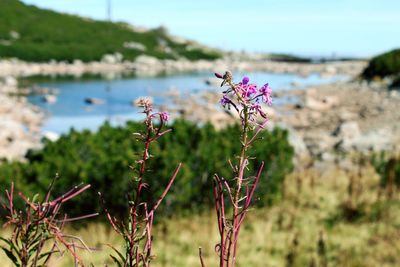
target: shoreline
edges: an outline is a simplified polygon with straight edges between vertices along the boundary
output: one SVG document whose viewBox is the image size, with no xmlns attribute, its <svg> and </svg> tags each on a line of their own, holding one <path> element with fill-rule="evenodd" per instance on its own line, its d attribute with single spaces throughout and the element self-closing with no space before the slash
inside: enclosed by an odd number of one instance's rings
<svg viewBox="0 0 400 267">
<path fill-rule="evenodd" d="M 58 62 L 36 63 L 26 62 L 14 59 L 6 60 L 0 60 L 0 77 L 24 77 L 38 75 L 70 75 L 79 77 L 85 74 L 97 74 L 112 78 L 114 75 L 128 73 L 147 76 L 153 76 L 161 74 L 168 74 L 186 72 L 199 72 L 203 71 L 216 72 L 216 71 L 223 72 L 227 70 L 244 72 L 251 71 L 255 71 L 277 73 L 293 73 L 302 76 L 307 76 L 313 73 L 318 73 L 322 76 L 341 75 L 357 76 L 368 63 L 365 61 L 343 61 L 323 63 L 291 63 L 262 60 L 249 60 L 221 59 L 213 61 L 201 60 L 197 61 L 179 60 L 175 61 L 171 60 L 160 60 L 146 56 L 140 56 L 133 62 L 94 62 L 84 63 L 78 60 L 73 63 Z"/>
<path fill-rule="evenodd" d="M 396 91 L 389 91 L 384 83 L 369 83 L 354 81 L 348 81 L 317 85 L 304 88 L 278 92 L 274 93 L 274 97 L 288 97 L 295 100 L 295 102 L 266 108 L 270 118 L 268 129 L 272 129 L 276 126 L 289 130 L 289 141 L 295 149 L 296 161 L 301 164 L 312 160 L 326 163 L 345 162 L 350 159 L 345 156 L 354 153 L 365 153 L 386 151 L 391 152 L 400 150 L 400 114 L 397 110 L 400 105 L 400 93 Z M 224 127 L 236 121 L 235 114 L 214 105 L 221 97 L 220 93 L 206 92 L 195 95 L 184 95 L 184 102 L 181 94 L 171 97 L 176 107 L 173 114 L 195 122 L 204 123 L 208 121 L 219 127 Z"/>
<path fill-rule="evenodd" d="M 318 72 L 320 76 L 347 75 L 355 78 L 367 64 L 363 61 L 355 61 L 320 63 L 292 63 L 268 61 L 252 61 L 226 60 L 192 62 L 184 60 L 180 61 L 162 61 L 146 57 L 140 57 L 134 62 L 110 63 L 101 62 L 83 63 L 78 61 L 73 64 L 59 63 L 29 63 L 16 60 L 0 60 L 0 97 L 1 103 L 0 114 L 3 131 L 0 136 L 0 157 L 9 160 L 23 160 L 25 153 L 30 149 L 40 148 L 43 134 L 40 128 L 45 118 L 44 112 L 28 102 L 26 97 L 17 94 L 22 91 L 29 91 L 29 88 L 18 88 L 17 78 L 38 75 L 71 75 L 79 77 L 84 74 L 99 74 L 108 77 L 125 73 L 144 74 L 148 76 L 155 75 L 162 73 L 169 74 L 182 72 L 221 71 L 228 69 L 241 72 L 252 71 L 279 73 L 292 73 L 303 76 Z M 212 111 L 213 116 L 208 117 L 217 126 L 226 119 L 226 112 L 221 110 L 217 112 Z M 207 95 L 208 105 L 205 110 L 209 112 L 212 104 L 218 102 L 218 97 Z M 188 113 L 180 115 L 194 121 L 203 120 L 192 116 Z M 275 116 L 277 111 L 271 109 L 271 113 Z M 308 88 L 296 91 L 306 92 Z M 297 134 L 297 131 L 290 130 Z M 300 148 L 305 146 L 300 144 Z"/>
<path fill-rule="evenodd" d="M 23 160 L 26 153 L 29 149 L 36 149 L 42 147 L 40 142 L 41 136 L 40 128 L 44 118 L 44 114 L 40 109 L 40 108 L 29 103 L 26 97 L 18 95 L 18 83 L 16 79 L 12 77 L 8 77 L 0 80 L 0 134 L 0 162 L 5 159 L 9 161 L 14 160 Z"/>
</svg>

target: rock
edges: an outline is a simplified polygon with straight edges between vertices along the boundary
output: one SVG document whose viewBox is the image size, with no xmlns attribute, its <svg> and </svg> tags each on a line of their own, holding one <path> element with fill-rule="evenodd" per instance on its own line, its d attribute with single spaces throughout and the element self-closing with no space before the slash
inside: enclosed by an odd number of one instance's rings
<svg viewBox="0 0 400 267">
<path fill-rule="evenodd" d="M 123 47 L 129 49 L 133 49 L 141 51 L 145 51 L 147 50 L 146 46 L 141 43 L 135 42 L 125 42 L 123 45 Z"/>
<path fill-rule="evenodd" d="M 45 132 L 43 133 L 43 137 L 53 142 L 57 141 L 60 137 L 60 135 L 54 132 L 52 132 L 48 131 L 50 132 Z"/>
<path fill-rule="evenodd" d="M 218 86 L 218 88 L 221 84 L 221 80 L 216 78 L 211 78 L 207 79 L 204 81 L 206 85 L 214 86 Z"/>
<path fill-rule="evenodd" d="M 390 93 L 390 97 L 395 98 L 400 96 L 399 92 L 395 90 L 391 90 Z"/>
<path fill-rule="evenodd" d="M 16 40 L 20 38 L 20 34 L 18 32 L 14 31 L 10 31 L 9 34 L 11 39 L 12 39 Z"/>
<path fill-rule="evenodd" d="M 330 151 L 334 146 L 337 142 L 337 138 L 333 137 L 324 131 L 322 130 L 318 130 L 310 132 L 309 133 L 308 131 L 304 137 L 304 140 L 311 155 L 314 156 L 320 156 L 323 152 Z"/>
<path fill-rule="evenodd" d="M 339 111 L 339 119 L 343 122 L 353 120 L 358 118 L 358 114 L 356 114 L 356 113 L 345 110 L 341 111 Z"/>
<path fill-rule="evenodd" d="M 335 155 L 329 152 L 323 152 L 321 155 L 321 160 L 324 161 L 328 161 L 333 162 L 335 159 Z"/>
<path fill-rule="evenodd" d="M 156 65 L 160 63 L 160 62 L 157 58 L 145 55 L 140 55 L 135 59 L 135 63 L 147 65 Z"/>
<path fill-rule="evenodd" d="M 299 133 L 294 130 L 289 130 L 289 133 L 288 140 L 290 144 L 294 148 L 296 156 L 298 156 L 298 158 L 306 158 L 309 156 L 309 152 L 303 138 Z"/>
<path fill-rule="evenodd" d="M 322 102 L 329 106 L 329 108 L 337 106 L 339 103 L 340 102 L 338 97 L 336 96 L 325 96 L 322 100 Z"/>
<path fill-rule="evenodd" d="M 85 103 L 89 104 L 96 105 L 104 104 L 105 102 L 105 100 L 98 98 L 86 98 L 85 101 Z"/>
<path fill-rule="evenodd" d="M 393 139 L 393 135 L 391 131 L 387 129 L 378 129 L 380 130 L 371 131 L 366 134 L 362 135 L 352 139 L 344 139 L 339 142 L 335 147 L 346 152 L 353 150 L 355 150 L 366 153 L 372 151 L 377 152 L 391 150 L 394 148 L 395 141 Z"/>
<path fill-rule="evenodd" d="M 57 100 L 57 97 L 54 95 L 44 95 L 42 98 L 43 101 L 50 104 L 54 104 Z"/>
<path fill-rule="evenodd" d="M 102 63 L 113 64 L 119 63 L 122 62 L 123 58 L 123 55 L 119 53 L 116 53 L 112 54 L 107 54 L 103 55 L 103 56 L 101 60 Z"/>
<path fill-rule="evenodd" d="M 76 59 L 73 61 L 73 65 L 79 65 L 80 66 L 84 64 L 82 60 Z"/>
<path fill-rule="evenodd" d="M 310 96 L 306 96 L 305 103 L 305 107 L 309 109 L 315 110 L 324 111 L 330 108 L 330 105 L 327 104 L 322 101 L 316 99 Z"/>
<path fill-rule="evenodd" d="M 4 78 L 4 82 L 6 86 L 15 87 L 19 84 L 18 83 L 17 80 L 13 77 L 12 76 L 8 76 Z"/>
<path fill-rule="evenodd" d="M 345 122 L 339 125 L 333 133 L 334 136 L 337 136 L 343 139 L 351 139 L 359 137 L 361 135 L 359 126 L 357 122 L 353 121 L 347 121 L 349 122 Z"/>
</svg>

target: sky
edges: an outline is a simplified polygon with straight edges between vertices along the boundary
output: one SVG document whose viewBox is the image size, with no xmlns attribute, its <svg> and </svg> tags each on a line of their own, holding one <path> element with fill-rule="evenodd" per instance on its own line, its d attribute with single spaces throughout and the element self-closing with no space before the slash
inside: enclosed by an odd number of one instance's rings
<svg viewBox="0 0 400 267">
<path fill-rule="evenodd" d="M 400 0 L 219 0 L 110 0 L 112 4 L 112 21 L 123 21 L 139 26 L 153 28 L 161 25 L 167 27 L 171 34 L 195 40 L 212 47 L 238 51 L 288 53 L 306 56 L 338 56 L 369 57 L 391 49 L 400 47 Z M 23 2 L 59 11 L 102 20 L 107 18 L 107 0 L 23 0 Z"/>
</svg>

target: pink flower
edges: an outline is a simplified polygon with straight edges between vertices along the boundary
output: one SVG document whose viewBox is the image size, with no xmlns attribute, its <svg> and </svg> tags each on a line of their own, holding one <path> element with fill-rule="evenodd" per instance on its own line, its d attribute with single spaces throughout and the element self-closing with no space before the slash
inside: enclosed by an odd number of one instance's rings
<svg viewBox="0 0 400 267">
<path fill-rule="evenodd" d="M 267 118 L 267 114 L 263 111 L 261 105 L 258 103 L 254 103 L 250 108 L 250 110 L 256 113 L 256 114 L 260 114 L 263 118 Z"/>
<path fill-rule="evenodd" d="M 218 73 L 214 73 L 215 76 L 220 79 L 223 79 L 223 75 L 222 75 Z"/>
<path fill-rule="evenodd" d="M 259 91 L 262 97 L 263 102 L 267 103 L 268 105 L 272 105 L 272 98 L 271 93 L 272 95 L 272 89 L 270 88 L 268 83 L 261 87 Z"/>
<path fill-rule="evenodd" d="M 237 89 L 241 96 L 246 99 L 253 95 L 257 93 L 257 85 L 253 84 L 247 84 L 239 83 L 237 87 Z"/>
<path fill-rule="evenodd" d="M 220 101 L 220 103 L 224 108 L 227 104 L 228 106 L 231 102 L 231 101 L 228 97 L 227 95 L 223 95 L 223 96 Z"/>
<path fill-rule="evenodd" d="M 168 121 L 170 117 L 169 113 L 167 112 L 163 112 L 159 113 L 161 120 L 166 121 Z"/>
<path fill-rule="evenodd" d="M 257 92 L 257 85 L 253 84 L 249 84 L 247 89 L 246 96 L 249 97 L 252 95 L 256 94 Z"/>
</svg>

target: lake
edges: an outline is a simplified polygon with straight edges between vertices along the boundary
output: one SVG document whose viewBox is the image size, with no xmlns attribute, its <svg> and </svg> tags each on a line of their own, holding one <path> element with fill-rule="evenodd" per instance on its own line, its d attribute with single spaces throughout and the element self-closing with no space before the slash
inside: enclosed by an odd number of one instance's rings
<svg viewBox="0 0 400 267">
<path fill-rule="evenodd" d="M 51 80 L 37 84 L 42 87 L 57 88 L 59 92 L 56 103 L 51 104 L 43 101 L 43 96 L 39 95 L 28 96 L 29 101 L 43 109 L 48 116 L 42 128 L 42 132 L 66 133 L 72 128 L 79 130 L 86 129 L 95 130 L 107 120 L 114 125 L 119 125 L 129 120 L 142 119 L 142 114 L 130 103 L 141 96 L 152 96 L 156 105 L 167 102 L 167 96 L 160 96 L 172 88 L 176 88 L 180 93 L 194 93 L 206 90 L 216 91 L 221 89 L 214 85 L 206 85 L 205 80 L 214 77 L 212 73 L 188 73 L 165 76 L 153 77 L 134 77 L 109 80 L 93 79 L 61 81 Z M 349 79 L 347 76 L 334 76 L 322 79 L 317 73 L 304 77 L 293 74 L 283 74 L 259 72 L 247 73 L 252 82 L 262 85 L 268 82 L 275 91 L 291 89 L 295 87 L 299 88 Z M 97 105 L 91 105 L 84 102 L 88 98 L 99 98 L 105 103 Z M 276 106 L 283 102 L 279 98 L 273 100 Z M 235 77 L 242 77 L 242 73 L 234 73 Z"/>
</svg>

